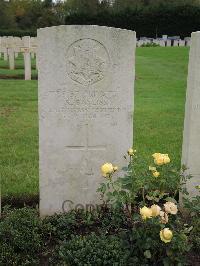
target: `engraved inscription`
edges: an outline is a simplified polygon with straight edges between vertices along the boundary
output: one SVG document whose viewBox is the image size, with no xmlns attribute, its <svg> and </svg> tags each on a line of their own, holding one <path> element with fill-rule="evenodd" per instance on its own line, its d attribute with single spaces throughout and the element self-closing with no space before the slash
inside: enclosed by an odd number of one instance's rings
<svg viewBox="0 0 200 266">
<path fill-rule="evenodd" d="M 54 106 L 56 107 L 46 109 L 45 111 L 41 109 L 41 112 L 59 114 L 63 114 L 63 118 L 69 119 L 74 118 L 84 119 L 109 118 L 113 120 L 115 115 L 117 117 L 119 113 L 123 112 L 127 110 L 127 106 L 123 105 L 117 88 L 114 90 L 109 90 L 107 89 L 103 91 L 99 90 L 90 89 L 84 90 L 67 90 L 65 87 L 61 90 L 51 90 L 51 98 L 54 99 L 56 94 L 56 99 L 60 102 L 60 106 Z"/>
<path fill-rule="evenodd" d="M 109 65 L 109 57 L 105 47 L 97 41 L 92 39 L 83 39 L 78 41 L 77 41 L 70 46 L 68 50 L 67 57 L 67 72 L 70 78 L 76 82 L 85 86 L 88 86 L 98 82 L 104 79 Z"/>
<path fill-rule="evenodd" d="M 193 110 L 199 110 L 200 108 L 200 104 L 196 103 L 198 104 L 193 104 L 193 107 L 192 105 Z"/>
</svg>

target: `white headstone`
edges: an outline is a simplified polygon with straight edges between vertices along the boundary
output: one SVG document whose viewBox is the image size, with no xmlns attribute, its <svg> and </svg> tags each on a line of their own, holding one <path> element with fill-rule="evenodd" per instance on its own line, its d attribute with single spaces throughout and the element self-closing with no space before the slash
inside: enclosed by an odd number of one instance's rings
<svg viewBox="0 0 200 266">
<path fill-rule="evenodd" d="M 185 37 L 186 45 L 186 46 L 190 47 L 191 41 L 191 37 L 187 37 L 186 39 Z"/>
<path fill-rule="evenodd" d="M 171 47 L 171 40 L 169 38 L 167 41 L 167 46 L 170 47 Z"/>
<path fill-rule="evenodd" d="M 174 40 L 173 45 L 174 46 L 178 46 L 179 42 L 178 40 Z"/>
<path fill-rule="evenodd" d="M 188 171 L 194 177 L 188 181 L 187 186 L 188 191 L 190 194 L 190 196 L 194 196 L 197 192 L 195 186 L 200 184 L 200 123 L 200 32 L 195 32 L 197 33 L 192 33 L 192 39 L 190 51 L 189 64 L 189 68 L 187 86 L 187 90 L 185 111 L 184 132 L 183 136 L 183 140 L 182 163 L 184 164 L 189 168 Z"/>
<path fill-rule="evenodd" d="M 15 61 L 14 46 L 15 46 L 14 39 L 13 37 L 9 36 L 7 39 L 8 54 L 9 58 L 9 66 L 10 70 L 14 70 L 15 68 Z"/>
<path fill-rule="evenodd" d="M 157 39 L 153 39 L 153 43 L 159 45 L 159 40 Z"/>
<path fill-rule="evenodd" d="M 185 40 L 179 40 L 179 46 L 183 47 L 184 45 L 185 47 Z"/>
<path fill-rule="evenodd" d="M 4 61 L 7 61 L 8 60 L 8 56 L 7 43 L 7 37 L 2 37 L 2 44 L 4 56 Z"/>
<path fill-rule="evenodd" d="M 31 56 L 30 51 L 31 53 L 30 46 L 30 37 L 28 36 L 24 36 L 22 39 L 23 42 L 23 46 L 22 50 L 24 57 L 24 62 L 25 76 L 25 80 L 31 80 Z"/>
<path fill-rule="evenodd" d="M 74 209 L 78 203 L 85 207 L 89 204 L 97 204 L 99 200 L 96 190 L 103 180 L 100 171 L 100 166 L 105 162 L 110 162 L 120 167 L 124 165 L 123 155 L 127 148 L 132 146 L 133 134 L 133 100 L 135 61 L 135 53 L 136 39 L 135 32 L 120 29 L 96 26 L 81 26 L 72 25 L 38 29 L 38 57 L 39 79 L 39 133 L 40 167 L 40 212 L 41 216 L 62 212 L 63 208 L 68 211 L 67 204 L 63 205 L 67 200 L 72 202 Z"/>
<path fill-rule="evenodd" d="M 161 47 L 165 47 L 165 41 L 164 40 L 160 40 L 159 43 Z"/>
<path fill-rule="evenodd" d="M 16 54 L 21 52 L 21 49 L 19 48 L 23 47 L 23 42 L 21 38 L 20 37 L 16 37 L 14 38 L 15 40 L 15 52 Z"/>
<path fill-rule="evenodd" d="M 141 47 L 144 43 L 144 41 L 142 40 L 138 40 L 137 45 L 139 47 Z"/>
<path fill-rule="evenodd" d="M 162 35 L 162 39 L 165 41 L 167 41 L 168 35 Z"/>
</svg>

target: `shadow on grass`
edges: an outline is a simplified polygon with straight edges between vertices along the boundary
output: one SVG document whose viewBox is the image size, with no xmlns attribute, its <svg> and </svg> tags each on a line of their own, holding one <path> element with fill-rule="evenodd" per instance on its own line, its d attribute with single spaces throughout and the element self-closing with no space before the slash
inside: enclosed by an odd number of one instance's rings
<svg viewBox="0 0 200 266">
<path fill-rule="evenodd" d="M 1 200 L 1 203 L 2 207 L 8 205 L 14 208 L 21 208 L 25 206 L 36 207 L 39 205 L 39 194 L 35 194 L 37 195 L 30 195 L 8 196 L 3 196 Z"/>
<path fill-rule="evenodd" d="M 20 69 L 24 69 L 24 66 L 20 65 L 22 66 L 15 66 L 15 70 L 18 69 L 19 70 Z M 5 69 L 9 70 L 9 66 L 7 65 L 3 66 L 0 67 L 1 69 Z M 36 66 L 34 65 L 31 66 L 32 70 L 36 70 Z"/>
<path fill-rule="evenodd" d="M 17 75 L 13 74 L 11 75 L 7 74 L 9 75 L 5 74 L 0 74 L 0 79 L 11 79 L 24 80 L 24 74 L 15 74 Z M 32 80 L 37 80 L 38 78 L 38 76 L 36 75 L 32 75 Z"/>
</svg>

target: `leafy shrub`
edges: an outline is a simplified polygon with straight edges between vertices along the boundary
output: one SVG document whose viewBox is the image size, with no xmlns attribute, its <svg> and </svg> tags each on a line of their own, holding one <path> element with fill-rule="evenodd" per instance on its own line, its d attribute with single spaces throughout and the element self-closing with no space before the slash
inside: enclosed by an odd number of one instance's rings
<svg viewBox="0 0 200 266">
<path fill-rule="evenodd" d="M 85 12 L 78 11 L 72 12 L 67 14 L 65 18 L 65 24 L 74 24 L 87 25 L 89 24 L 94 25 L 98 25 L 114 27 L 127 29 L 136 31 L 138 37 L 144 36 L 149 37 L 158 36 L 162 36 L 164 33 L 170 36 L 176 35 L 181 36 L 181 38 L 190 36 L 191 32 L 199 30 L 200 18 L 200 7 L 187 3 L 188 4 L 173 5 L 168 3 L 168 1 L 163 1 L 163 3 L 159 5 L 155 6 L 149 6 L 142 8 L 135 7 L 131 8 L 125 8 L 121 10 L 112 11 L 106 10 L 100 11 L 96 14 L 92 14 L 86 10 Z"/>
<path fill-rule="evenodd" d="M 45 233 L 47 228 L 42 225 L 42 222 L 39 218 L 36 211 L 34 209 L 26 208 L 15 210 L 10 210 L 2 214 L 3 218 L 0 221 L 0 265 L 38 265 L 39 261 L 39 255 L 43 248 L 44 238 Z"/>
<path fill-rule="evenodd" d="M 145 163 L 141 157 L 135 154 L 130 155 L 127 159 L 129 165 L 122 168 L 123 171 L 122 176 L 116 179 L 112 177 L 114 171 L 107 175 L 105 181 L 100 186 L 97 191 L 100 192 L 103 200 L 115 206 L 121 207 L 125 205 L 127 207 L 127 211 L 135 205 L 144 205 L 147 203 L 157 203 L 160 201 L 174 201 L 176 202 L 175 198 L 181 190 L 181 192 L 187 194 L 186 190 L 183 186 L 187 179 L 191 178 L 191 176 L 185 176 L 183 172 L 187 169 L 183 166 L 182 169 L 177 169 L 170 161 L 168 154 L 155 153 L 153 156 L 154 157 L 158 155 L 158 158 L 151 158 L 150 166 Z M 162 157 L 169 162 L 163 163 L 158 162 L 157 164 L 156 160 L 162 160 Z"/>
<path fill-rule="evenodd" d="M 154 217 L 152 220 L 148 220 L 143 223 L 139 223 L 130 230 L 123 232 L 123 240 L 124 245 L 130 252 L 128 262 L 131 265 L 180 265 L 184 265 L 186 258 L 186 254 L 190 249 L 190 245 L 188 245 L 188 240 L 186 234 L 182 231 L 178 231 L 176 227 L 170 227 L 173 228 L 173 237 L 170 243 L 165 243 L 160 239 L 159 232 L 165 226 L 160 226 L 159 222 Z"/>
<path fill-rule="evenodd" d="M 190 240 L 192 244 L 192 247 L 195 252 L 199 252 L 200 250 L 200 219 L 198 218 L 193 218 L 192 222 L 191 223 L 192 227 L 193 226 L 190 237 Z"/>
<path fill-rule="evenodd" d="M 5 29 L 7 30 L 4 29 L 0 29 L 0 36 L 11 36 L 20 37 L 27 36 L 31 36 L 35 37 L 37 35 L 36 31 L 27 30 L 13 29 L 15 30 L 9 29 L 10 30 Z"/>
<path fill-rule="evenodd" d="M 116 265 L 126 265 L 128 254 L 122 246 L 121 240 L 115 236 L 110 236 L 102 235 L 98 236 L 93 233 L 86 236 L 73 236 L 71 240 L 67 242 L 64 242 L 60 248 L 60 255 L 63 259 L 67 265 L 79 266 L 86 265 Z"/>
<path fill-rule="evenodd" d="M 130 230 L 127 230 L 127 245 L 132 251 L 130 258 L 134 265 L 144 265 L 151 264 L 156 262 L 160 265 L 176 265 L 179 263 L 184 263 L 185 255 L 190 249 L 189 241 L 187 235 L 191 232 L 181 224 L 179 215 L 177 215 L 178 211 L 178 207 L 175 198 L 178 192 L 187 193 L 186 189 L 182 186 L 191 176 L 184 176 L 185 167 L 183 166 L 181 170 L 176 169 L 171 162 L 168 154 L 155 153 L 152 155 L 153 159 L 149 167 L 139 157 L 133 149 L 128 149 L 128 166 L 123 168 L 124 172 L 124 177 L 113 178 L 114 173 L 117 171 L 117 166 L 114 166 L 110 163 L 105 163 L 101 168 L 103 177 L 105 178 L 105 182 L 101 184 L 98 190 L 101 194 L 103 200 L 111 205 L 115 208 L 120 207 L 124 210 L 124 214 L 132 225 Z"/>
<path fill-rule="evenodd" d="M 104 202 L 97 210 L 89 211 L 80 210 L 52 216 L 41 220 L 36 210 L 29 208 L 4 210 L 0 222 L 0 265 L 90 265 L 184 265 L 186 256 L 193 243 L 193 250 L 197 252 L 200 246 L 200 224 L 199 220 L 200 208 L 200 197 L 196 196 L 190 200 L 185 198 L 185 206 L 190 212 L 187 224 L 180 213 L 175 197 L 180 190 L 183 194 L 187 192 L 182 186 L 190 176 L 184 176 L 185 166 L 179 171 L 172 164 L 167 154 L 155 153 L 149 167 L 142 161 L 133 149 L 128 150 L 128 166 L 123 168 L 124 176 L 113 178 L 114 173 L 118 170 L 117 166 L 113 167 L 112 163 L 106 163 L 101 167 L 105 182 L 100 185 L 99 191 Z"/>
<path fill-rule="evenodd" d="M 184 206 L 188 211 L 190 219 L 191 232 L 190 237 L 190 242 L 192 243 L 194 252 L 198 252 L 200 249 L 200 218 L 199 220 L 200 214 L 200 196 L 197 195 L 191 199 L 187 198 L 184 198 Z M 200 186 L 197 186 L 196 189 L 200 191 Z"/>
<path fill-rule="evenodd" d="M 51 229 L 50 233 L 55 242 L 59 242 L 65 240 L 69 240 L 73 234 L 86 234 L 94 230 L 100 232 L 111 232 L 111 233 L 116 231 L 120 228 L 128 228 L 128 223 L 127 218 L 123 213 L 122 209 L 117 209 L 113 210 L 107 207 L 98 208 L 98 211 L 87 212 L 83 210 L 75 211 L 74 210 L 67 213 L 51 216 L 44 219 L 43 223 L 51 224 Z"/>
</svg>

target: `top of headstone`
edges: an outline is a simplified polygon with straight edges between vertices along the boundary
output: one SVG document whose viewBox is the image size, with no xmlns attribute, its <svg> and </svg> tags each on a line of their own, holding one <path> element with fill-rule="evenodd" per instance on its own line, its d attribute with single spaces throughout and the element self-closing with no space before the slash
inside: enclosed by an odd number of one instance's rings
<svg viewBox="0 0 200 266">
<path fill-rule="evenodd" d="M 50 30 L 61 29 L 61 28 L 66 29 L 73 29 L 80 30 L 85 28 L 86 29 L 93 28 L 91 29 L 99 28 L 97 29 L 109 30 L 122 31 L 131 33 L 135 35 L 136 33 L 135 31 L 124 29 L 112 27 L 103 26 L 95 25 L 61 25 L 57 26 L 53 26 L 49 27 L 41 28 L 38 29 L 37 32 L 41 32 L 46 30 Z"/>
<path fill-rule="evenodd" d="M 195 31 L 197 32 L 193 32 L 192 31 L 191 36 L 194 35 L 200 35 L 200 31 Z"/>
</svg>

